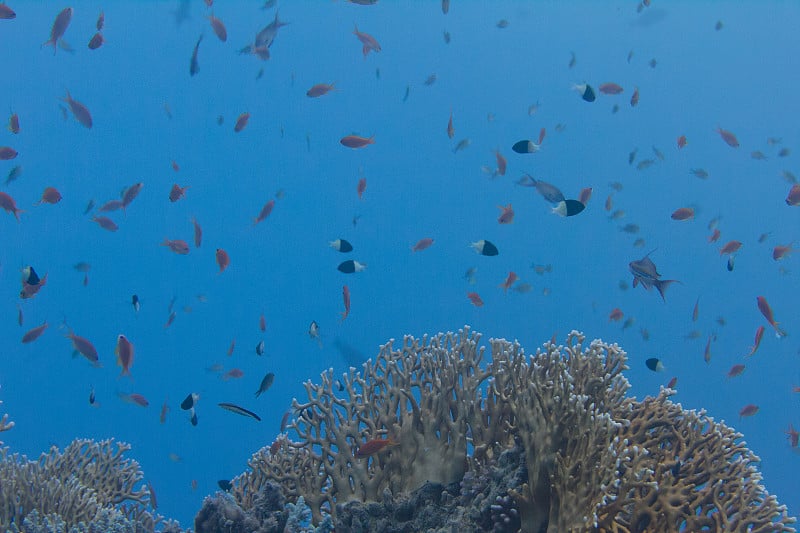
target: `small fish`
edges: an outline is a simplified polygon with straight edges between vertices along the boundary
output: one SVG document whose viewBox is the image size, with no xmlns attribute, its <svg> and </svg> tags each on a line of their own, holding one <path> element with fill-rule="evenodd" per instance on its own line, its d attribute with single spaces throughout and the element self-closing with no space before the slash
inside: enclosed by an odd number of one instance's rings
<svg viewBox="0 0 800 533">
<path fill-rule="evenodd" d="M 58 13 L 53 23 L 50 33 L 50 38 L 41 45 L 42 47 L 47 46 L 53 46 L 54 54 L 55 55 L 57 47 L 71 21 L 73 14 L 73 7 L 67 7 Z"/>
<path fill-rule="evenodd" d="M 589 84 L 585 83 L 581 84 L 573 84 L 572 89 L 580 93 L 583 100 L 587 102 L 594 102 L 596 98 L 595 92 Z"/>
<path fill-rule="evenodd" d="M 376 438 L 377 439 L 372 439 L 359 446 L 353 456 L 357 458 L 366 458 L 377 454 L 385 450 L 387 448 L 397 446 L 400 444 L 391 438 L 384 439 Z"/>
<path fill-rule="evenodd" d="M 443 37 L 445 44 L 449 44 L 451 40 L 451 36 L 449 31 L 444 31 L 443 33 Z"/>
<path fill-rule="evenodd" d="M 73 99 L 68 90 L 65 98 L 63 99 L 68 105 L 75 119 L 82 125 L 88 129 L 91 129 L 93 122 L 91 115 L 87 107 L 79 101 Z"/>
<path fill-rule="evenodd" d="M 242 131 L 247 125 L 249 121 L 250 117 L 250 112 L 243 112 L 238 116 L 236 121 L 234 125 L 234 132 L 238 133 Z"/>
<path fill-rule="evenodd" d="M 308 333 L 309 337 L 316 340 L 320 348 L 322 348 L 321 336 L 319 326 L 313 319 L 309 326 Z"/>
<path fill-rule="evenodd" d="M 735 135 L 731 132 L 718 127 L 716 131 L 719 134 L 723 141 L 731 147 L 735 148 L 739 147 L 739 143 Z"/>
<path fill-rule="evenodd" d="M 687 207 L 683 207 L 675 210 L 671 215 L 672 220 L 681 221 L 689 220 L 694 218 L 695 212 L 693 208 Z"/>
<path fill-rule="evenodd" d="M 471 285 L 474 285 L 476 282 L 476 276 L 477 268 L 475 267 L 472 267 L 468 268 L 464 275 L 464 279 Z"/>
<path fill-rule="evenodd" d="M 560 202 L 554 207 L 551 209 L 552 213 L 564 217 L 569 217 L 574 216 L 580 213 L 585 209 L 585 205 L 577 200 L 571 199 L 567 199 Z"/>
<path fill-rule="evenodd" d="M 710 363 L 711 359 L 711 342 L 715 339 L 715 335 L 711 334 L 713 335 L 709 335 L 704 351 L 704 360 L 707 364 Z"/>
<path fill-rule="evenodd" d="M 342 290 L 344 309 L 343 313 L 342 311 L 341 321 L 345 320 L 349 314 L 350 310 L 350 293 L 348 285 L 344 285 Z"/>
<path fill-rule="evenodd" d="M 135 351 L 134 346 L 124 335 L 120 334 L 117 340 L 117 344 L 115 350 L 115 354 L 117 359 L 117 363 L 122 369 L 120 376 L 126 375 L 130 376 L 130 368 L 133 364 Z"/>
<path fill-rule="evenodd" d="M 90 392 L 88 400 L 90 405 L 94 407 L 99 407 L 99 403 L 96 403 L 96 399 L 95 390 L 93 386 L 92 386 L 90 390 Z"/>
<path fill-rule="evenodd" d="M 224 409 L 229 411 L 243 416 L 250 417 L 258 421 L 261 421 L 261 418 L 255 413 L 237 405 L 230 403 L 226 402 L 218 403 L 218 406 Z"/>
<path fill-rule="evenodd" d="M 160 423 L 163 424 L 166 422 L 166 418 L 168 413 L 170 409 L 166 400 L 165 400 L 161 408 L 159 418 Z"/>
<path fill-rule="evenodd" d="M 499 285 L 499 287 L 503 288 L 505 294 L 509 290 L 507 289 L 511 288 L 514 283 L 519 279 L 515 272 L 511 271 L 508 274 L 504 282 Z"/>
<path fill-rule="evenodd" d="M 790 423 L 788 430 L 784 433 L 788 436 L 788 439 L 792 448 L 797 448 L 800 443 L 800 432 L 794 429 Z"/>
<path fill-rule="evenodd" d="M 340 238 L 329 242 L 329 246 L 335 250 L 342 253 L 346 253 L 350 252 L 354 249 L 352 245 L 349 241 Z"/>
<path fill-rule="evenodd" d="M 469 292 L 468 291 L 467 296 L 470 301 L 474 306 L 479 307 L 483 306 L 484 304 L 482 300 L 478 294 L 474 292 Z"/>
<path fill-rule="evenodd" d="M 374 136 L 368 138 L 356 135 L 348 135 L 340 139 L 340 144 L 346 147 L 354 149 L 358 149 L 375 143 Z"/>
<path fill-rule="evenodd" d="M 9 172 L 5 181 L 5 186 L 16 180 L 22 175 L 23 169 L 22 165 L 15 165 Z M 787 202 L 788 204 L 788 199 Z"/>
<path fill-rule="evenodd" d="M 98 31 L 92 37 L 86 46 L 91 50 L 95 50 L 101 47 L 105 42 L 104 37 L 102 33 Z"/>
<path fill-rule="evenodd" d="M 697 169 L 690 169 L 690 173 L 701 179 L 707 179 L 709 175 L 709 174 L 705 169 L 699 168 L 695 168 Z"/>
<path fill-rule="evenodd" d="M 446 131 L 449 139 L 453 139 L 455 132 L 453 124 L 453 114 L 451 110 L 448 122 Z"/>
<path fill-rule="evenodd" d="M 218 480 L 218 482 L 217 483 L 220 489 L 226 492 L 230 491 L 233 487 L 232 483 L 228 480 Z"/>
<path fill-rule="evenodd" d="M 639 87 L 635 87 L 630 100 L 630 106 L 635 108 L 638 104 L 640 99 Z"/>
<path fill-rule="evenodd" d="M 480 240 L 469 244 L 479 255 L 490 256 L 496 256 L 500 253 L 497 248 L 494 244 L 487 240 Z"/>
<path fill-rule="evenodd" d="M 234 368 L 219 376 L 224 381 L 228 381 L 232 379 L 238 379 L 244 376 L 244 372 L 238 368 Z"/>
<path fill-rule="evenodd" d="M 501 19 L 496 23 L 496 27 L 500 29 L 503 29 L 508 27 L 509 23 L 506 19 Z"/>
<path fill-rule="evenodd" d="M 200 44 L 203 38 L 203 34 L 201 34 L 198 39 L 192 53 L 190 63 L 190 76 L 196 75 L 199 71 L 198 53 Z"/>
<path fill-rule="evenodd" d="M 409 84 L 406 88 L 402 101 L 404 103 L 407 101 L 410 95 L 411 86 Z"/>
<path fill-rule="evenodd" d="M 762 324 L 757 330 L 755 335 L 754 344 L 751 348 L 750 351 L 747 355 L 748 357 L 754 355 L 758 349 L 764 333 L 765 328 Z"/>
<path fill-rule="evenodd" d="M 274 381 L 274 374 L 271 372 L 265 375 L 262 380 L 260 384 L 259 388 L 255 393 L 255 397 L 257 398 L 263 393 L 267 392 L 272 385 Z"/>
<path fill-rule="evenodd" d="M 508 204 L 507 206 L 496 206 L 501 210 L 501 214 L 499 216 L 497 220 L 499 224 L 508 224 L 512 223 L 515 215 L 515 213 L 512 207 L 512 204 Z"/>
<path fill-rule="evenodd" d="M 423 84 L 426 86 L 431 86 L 435 83 L 437 79 L 437 75 L 434 73 L 432 74 L 431 74 L 424 80 Z"/>
<path fill-rule="evenodd" d="M 618 308 L 615 308 L 610 312 L 609 317 L 609 321 L 619 321 L 623 318 L 624 314 L 622 310 Z"/>
<path fill-rule="evenodd" d="M 381 51 L 381 47 L 377 40 L 369 34 L 362 32 L 361 33 L 358 29 L 356 25 L 353 32 L 358 39 L 362 44 L 362 53 L 365 59 L 370 51 L 375 51 L 376 53 Z"/>
<path fill-rule="evenodd" d="M 213 31 L 220 41 L 225 42 L 227 41 L 227 31 L 225 26 L 223 22 L 212 14 L 208 16 L 209 21 Z"/>
<path fill-rule="evenodd" d="M 131 303 L 135 312 L 138 313 L 140 309 L 140 301 L 138 295 L 134 294 L 133 294 L 131 298 Z"/>
<path fill-rule="evenodd" d="M 179 239 L 171 240 L 165 238 L 164 242 L 160 244 L 169 248 L 173 252 L 180 255 L 185 255 L 189 253 L 189 245 L 184 241 Z"/>
<path fill-rule="evenodd" d="M 223 249 L 217 248 L 215 252 L 215 256 L 219 269 L 218 273 L 222 273 L 230 264 L 230 259 L 228 253 Z"/>
<path fill-rule="evenodd" d="M 314 84 L 306 93 L 306 96 L 313 98 L 317 98 L 326 94 L 331 91 L 335 89 L 334 83 L 327 84 L 325 83 Z"/>
<path fill-rule="evenodd" d="M 749 417 L 755 415 L 759 410 L 759 406 L 752 404 L 747 404 L 739 411 L 739 415 L 740 419 L 744 417 Z"/>
<path fill-rule="evenodd" d="M 338 265 L 337 270 L 344 273 L 349 274 L 365 270 L 367 265 L 354 260 L 350 260 L 342 262 Z"/>
<path fill-rule="evenodd" d="M 138 405 L 142 407 L 149 407 L 149 402 L 142 394 L 136 393 L 127 394 L 119 392 L 117 394 L 119 398 L 123 400 L 124 402 Z"/>
<path fill-rule="evenodd" d="M 570 59 L 568 63 L 568 68 L 573 68 L 576 64 L 576 57 L 575 53 L 571 51 L 570 54 Z"/>
<path fill-rule="evenodd" d="M 468 138 L 464 138 L 457 143 L 453 150 L 453 153 L 457 153 L 463 150 L 468 147 L 471 143 L 471 140 Z"/>
<path fill-rule="evenodd" d="M 46 321 L 41 325 L 33 328 L 25 333 L 22 337 L 21 342 L 26 344 L 34 341 L 38 339 L 44 332 L 49 326 Z"/>
<path fill-rule="evenodd" d="M 609 83 L 604 83 L 598 86 L 598 89 L 602 94 L 611 95 L 621 94 L 624 90 L 621 86 L 617 84 L 612 82 L 607 82 Z"/>
<path fill-rule="evenodd" d="M 765 297 L 761 296 L 757 296 L 757 306 L 760 311 L 770 325 L 775 329 L 777 337 L 786 337 L 786 332 L 779 328 L 779 324 L 774 318 L 773 312 L 770 306 Z"/>
<path fill-rule="evenodd" d="M 679 149 L 680 149 L 684 148 L 687 144 L 687 139 L 685 135 L 682 135 L 677 138 L 677 145 Z"/>
<path fill-rule="evenodd" d="M 194 244 L 196 248 L 200 248 L 202 241 L 202 229 L 197 221 L 193 216 L 192 221 L 194 232 Z"/>
<path fill-rule="evenodd" d="M 786 245 L 776 245 L 773 250 L 773 255 L 772 253 L 773 260 L 777 261 L 782 259 L 795 250 L 792 247 L 792 243 Z"/>
<path fill-rule="evenodd" d="M 411 248 L 411 252 L 415 252 L 424 250 L 428 248 L 434 243 L 434 239 L 426 237 L 421 239 L 415 244 Z"/>
<path fill-rule="evenodd" d="M 800 206 L 800 184 L 794 184 L 791 188 L 785 200 L 786 204 L 790 206 Z"/>
<path fill-rule="evenodd" d="M 737 377 L 743 373 L 745 369 L 745 365 L 741 364 L 734 364 L 729 370 L 726 375 L 729 378 Z"/>
<path fill-rule="evenodd" d="M 659 358 L 650 358 L 645 361 L 647 368 L 654 372 L 658 372 L 663 371 L 665 367 Z"/>
<path fill-rule="evenodd" d="M 517 153 L 522 154 L 529 154 L 538 152 L 540 149 L 540 145 L 537 144 L 530 140 L 525 139 L 517 142 L 512 146 L 512 150 Z"/>
<path fill-rule="evenodd" d="M 255 346 L 255 351 L 258 356 L 263 356 L 265 352 L 265 342 L 266 341 L 262 340 Z"/>
</svg>

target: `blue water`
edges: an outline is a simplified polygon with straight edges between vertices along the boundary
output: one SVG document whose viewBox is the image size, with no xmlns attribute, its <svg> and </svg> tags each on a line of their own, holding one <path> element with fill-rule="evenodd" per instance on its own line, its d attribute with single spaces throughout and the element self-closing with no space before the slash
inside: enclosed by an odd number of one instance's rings
<svg viewBox="0 0 800 533">
<path fill-rule="evenodd" d="M 795 515 L 800 514 L 800 456 L 785 438 L 789 423 L 800 429 L 798 350 L 798 254 L 773 262 L 772 247 L 800 240 L 800 209 L 783 202 L 791 186 L 780 172 L 798 172 L 797 27 L 799 3 L 658 2 L 637 15 L 635 2 L 453 2 L 446 16 L 437 2 L 380 2 L 372 7 L 339 2 L 282 2 L 279 17 L 291 23 L 280 29 L 267 62 L 236 52 L 275 16 L 256 2 L 219 2 L 213 13 L 227 25 L 228 41 L 222 44 L 211 31 L 203 1 L 195 0 L 188 19 L 176 25 L 174 2 L 77 2 L 65 38 L 75 53 L 40 47 L 62 5 L 15 1 L 16 19 L 0 21 L 5 68 L 0 110 L 20 115 L 21 133 L 0 132 L 0 143 L 20 152 L 16 160 L 0 162 L 0 179 L 18 163 L 25 171 L 3 189 L 24 210 L 19 221 L 0 211 L 0 338 L 0 399 L 17 426 L 0 436 L 13 450 L 35 457 L 52 444 L 64 447 L 75 437 L 123 439 L 157 493 L 160 512 L 189 526 L 205 495 L 245 469 L 249 455 L 273 440 L 293 397 L 304 398 L 303 382 L 370 357 L 387 339 L 471 327 L 489 336 L 517 339 L 531 352 L 555 333 L 560 340 L 573 328 L 621 345 L 629 352 L 632 393 L 643 398 L 677 376 L 677 402 L 734 425 L 761 460 L 765 486 Z M 584 186 L 594 190 L 583 214 L 559 218 L 533 189 L 514 184 L 525 172 L 556 185 L 573 199 Z M 138 181 L 145 186 L 126 212 L 110 213 L 120 231 L 109 233 L 82 213 L 91 198 L 99 206 Z M 677 279 L 662 301 L 657 292 L 632 287 L 627 264 L 649 253 L 665 279 Z M 89 338 L 100 351 L 101 369 L 75 357 L 59 326 L 64 318 L 77 334 Z M 34 299 L 19 301 L 19 270 L 30 264 L 48 283 Z M 584 103 L 570 85 L 617 82 L 625 93 Z M 67 90 L 90 109 L 95 124 L 88 130 L 59 110 Z M 181 257 L 160 245 L 165 238 L 192 241 L 192 216 L 204 227 L 202 246 Z M 112 352 L 121 333 L 136 345 L 131 377 L 121 377 Z M 539 154 L 515 155 L 510 146 L 520 139 L 536 139 L 541 127 L 548 131 Z M 755 304 L 764 295 L 788 336 L 778 340 Z M 105 14 L 105 45 L 93 52 L 86 47 L 101 9 Z M 197 428 L 177 405 L 191 391 L 200 393 Z M 378 39 L 383 49 L 364 58 L 353 24 Z M 339 138 L 353 133 L 375 137 L 375 144 L 356 151 L 340 146 Z M 731 238 L 743 243 L 731 273 L 718 249 Z M 260 414 L 260 423 L 217 408 L 220 401 L 237 403 Z M 527 293 L 499 289 L 509 270 L 534 287 Z M 478 257 L 468 244 L 484 238 L 497 244 L 499 257 Z M 225 381 L 207 369 L 216 363 L 243 370 L 244 377 Z M 366 271 L 346 276 L 335 268 L 345 258 L 367 263 Z M 480 167 L 496 168 L 495 148 L 508 158 L 508 173 L 493 178 Z M 50 327 L 38 341 L 22 345 L 21 334 L 47 320 Z M 305 96 L 312 84 L 335 82 L 336 90 L 316 100 Z M 34 205 L 47 185 L 64 195 L 57 205 Z M 121 401 L 116 393 L 140 393 L 151 401 L 147 409 Z M 270 218 L 253 227 L 253 217 L 282 190 Z M 347 238 L 356 249 L 345 257 L 327 246 L 332 239 Z M 266 371 L 277 375 L 273 387 L 257 400 L 253 395 Z M 758 326 L 768 327 L 756 356 L 744 361 Z M 696 208 L 696 219 L 677 223 L 669 214 L 685 205 Z M 615 307 L 636 320 L 627 330 L 607 317 Z M 499 206 L 511 203 L 516 213 L 513 224 L 498 225 Z M 189 77 L 189 58 L 200 34 L 199 74 Z M 731 149 L 716 132 L 717 126 L 734 132 L 742 146 Z M 188 187 L 185 198 L 173 204 L 167 198 L 173 182 Z M 341 322 L 343 284 L 351 290 L 351 314 Z M 603 203 L 609 196 L 626 217 L 611 221 Z M 231 266 L 219 274 L 214 249 L 227 250 Z M 709 222 L 719 215 L 720 242 L 708 244 Z M 655 375 L 643 363 L 649 357 L 660 357 L 667 370 Z M 321 327 L 323 349 L 306 334 L 312 319 Z M 435 239 L 431 248 L 413 254 L 409 247 L 425 236 Z M 738 411 L 750 402 L 761 407 L 756 416 L 739 420 Z M 741 377 L 725 379 L 730 366 L 743 361 L 748 366 Z M 252 115 L 243 132 L 232 131 L 237 115 Z M 87 286 L 73 264 L 90 262 Z M 708 335 L 713 335 L 710 364 L 702 360 Z M 478 292 L 485 305 L 475 308 L 465 295 Z M 635 85 L 642 95 L 637 108 L 628 104 Z M 641 226 L 638 235 L 619 231 L 628 222 Z M 360 201 L 355 188 L 363 175 L 368 187 Z M 552 264 L 552 271 L 539 276 L 530 266 Z M 165 425 L 158 421 L 163 402 L 171 407 Z M 706 181 L 689 174 L 692 167 L 709 171 Z M 477 267 L 474 286 L 463 278 L 469 267 Z M 657 162 L 641 172 L 635 165 L 648 157 Z M 455 154 L 452 148 L 467 137 L 472 144 Z M 177 318 L 165 328 L 172 298 Z M 134 293 L 142 300 L 138 314 L 129 302 Z M 264 339 L 267 353 L 255 356 L 255 345 Z M 452 110 L 455 139 L 445 133 Z M 692 322 L 692 309 L 699 297 L 699 320 Z M 266 316 L 266 333 L 258 330 L 259 315 Z M 675 146 L 680 134 L 689 140 L 685 149 Z M 87 402 L 93 386 L 99 407 Z"/>
</svg>

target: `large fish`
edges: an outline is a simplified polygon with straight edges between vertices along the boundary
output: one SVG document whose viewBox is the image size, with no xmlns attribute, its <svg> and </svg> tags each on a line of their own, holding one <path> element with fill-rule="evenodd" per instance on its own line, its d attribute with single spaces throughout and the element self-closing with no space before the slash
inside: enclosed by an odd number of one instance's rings
<svg viewBox="0 0 800 533">
<path fill-rule="evenodd" d="M 629 269 L 633 276 L 633 286 L 635 287 L 641 283 L 643 287 L 647 290 L 655 286 L 664 301 L 665 300 L 664 291 L 671 283 L 678 282 L 677 280 L 664 280 L 660 279 L 661 275 L 657 271 L 656 265 L 649 257 L 652 251 L 640 259 L 629 263 Z"/>
</svg>

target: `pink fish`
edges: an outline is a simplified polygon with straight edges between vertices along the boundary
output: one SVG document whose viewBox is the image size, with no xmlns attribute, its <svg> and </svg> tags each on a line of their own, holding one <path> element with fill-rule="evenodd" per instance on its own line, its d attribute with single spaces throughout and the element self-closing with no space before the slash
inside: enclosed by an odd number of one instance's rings
<svg viewBox="0 0 800 533">
<path fill-rule="evenodd" d="M 52 46 L 54 50 L 54 56 L 56 52 L 58 40 L 62 38 L 71 21 L 73 13 L 73 7 L 67 7 L 60 12 L 56 17 L 51 28 L 50 36 L 49 40 L 45 41 L 41 46 Z"/>
</svg>

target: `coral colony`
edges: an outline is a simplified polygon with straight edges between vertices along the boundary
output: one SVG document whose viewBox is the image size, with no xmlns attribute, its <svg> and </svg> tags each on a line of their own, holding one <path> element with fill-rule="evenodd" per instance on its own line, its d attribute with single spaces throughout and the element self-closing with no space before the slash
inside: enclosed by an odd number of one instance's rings
<svg viewBox="0 0 800 533">
<path fill-rule="evenodd" d="M 489 340 L 490 360 L 478 334 L 465 327 L 461 331 L 417 339 L 407 335 L 398 349 L 391 340 L 358 371 L 353 368 L 338 381 L 330 369 L 321 375 L 322 384 L 305 383 L 307 400 L 293 402 L 295 417 L 284 434 L 252 456 L 248 470 L 225 485 L 227 490 L 206 499 L 195 520 L 195 531 L 423 531 L 566 532 L 722 531 L 791 532 L 794 521 L 760 483 L 759 461 L 733 429 L 670 401 L 671 388 L 640 401 L 627 396 L 626 354 L 619 346 L 596 340 L 586 345 L 582 333 L 572 331 L 563 346 L 548 342 L 531 357 L 517 344 L 501 339 Z M 178 526 L 155 513 L 155 495 L 143 482 L 138 463 L 121 456 L 130 446 L 109 441 L 76 440 L 62 452 L 54 448 L 35 462 L 0 450 L 0 527 L 12 531 L 181 531 Z M 13 426 L 6 414 L 0 423 L 0 432 Z"/>
</svg>

